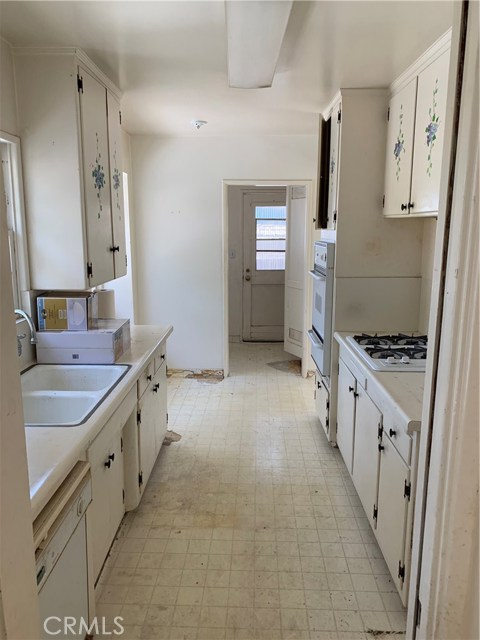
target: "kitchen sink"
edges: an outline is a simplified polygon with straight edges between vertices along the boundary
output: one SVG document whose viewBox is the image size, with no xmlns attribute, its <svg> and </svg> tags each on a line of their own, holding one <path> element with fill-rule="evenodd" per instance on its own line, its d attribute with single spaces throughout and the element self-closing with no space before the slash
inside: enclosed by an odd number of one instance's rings
<svg viewBox="0 0 480 640">
<path fill-rule="evenodd" d="M 35 365 L 22 374 L 21 379 L 24 414 L 24 421 L 26 426 L 60 426 L 64 427 L 77 426 L 85 422 L 128 371 L 131 365 Z"/>
</svg>

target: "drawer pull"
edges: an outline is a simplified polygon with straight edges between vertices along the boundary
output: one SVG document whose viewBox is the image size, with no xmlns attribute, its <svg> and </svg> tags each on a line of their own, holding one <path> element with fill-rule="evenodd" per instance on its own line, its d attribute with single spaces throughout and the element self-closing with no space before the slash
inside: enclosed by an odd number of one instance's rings
<svg viewBox="0 0 480 640">
<path fill-rule="evenodd" d="M 108 460 L 104 463 L 104 465 L 105 467 L 109 469 L 110 469 L 112 463 L 110 459 Z"/>
<path fill-rule="evenodd" d="M 378 448 L 379 452 L 383 451 L 385 448 L 382 444 L 378 444 Z"/>
<path fill-rule="evenodd" d="M 113 453 L 108 456 L 109 460 L 111 460 L 113 462 L 115 458 L 115 454 Z"/>
<path fill-rule="evenodd" d="M 152 379 L 152 374 L 151 376 L 150 374 L 146 376 L 147 381 L 151 381 Z"/>
<path fill-rule="evenodd" d="M 397 434 L 396 430 L 390 429 L 389 430 L 389 436 L 392 437 L 396 437 Z"/>
</svg>

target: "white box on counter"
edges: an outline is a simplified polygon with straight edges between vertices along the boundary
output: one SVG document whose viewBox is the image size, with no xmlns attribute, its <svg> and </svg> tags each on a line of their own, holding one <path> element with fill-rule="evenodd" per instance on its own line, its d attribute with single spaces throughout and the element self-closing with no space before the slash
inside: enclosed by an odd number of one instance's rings
<svg viewBox="0 0 480 640">
<path fill-rule="evenodd" d="M 130 348 L 130 320 L 100 319 L 98 323 L 98 328 L 86 331 L 46 331 L 37 333 L 37 362 L 44 364 L 111 364 L 115 362 Z"/>
</svg>

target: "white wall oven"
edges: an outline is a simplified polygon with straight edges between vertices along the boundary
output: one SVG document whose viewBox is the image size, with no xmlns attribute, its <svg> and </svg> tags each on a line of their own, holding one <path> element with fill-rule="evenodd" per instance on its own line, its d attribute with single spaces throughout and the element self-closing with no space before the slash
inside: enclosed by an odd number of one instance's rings
<svg viewBox="0 0 480 640">
<path fill-rule="evenodd" d="M 312 328 L 307 332 L 311 343 L 311 354 L 319 373 L 325 377 L 330 377 L 332 332 L 333 293 L 334 283 L 334 258 L 335 244 L 330 242 L 319 241 L 314 244 L 314 269 L 310 272 L 313 282 L 313 301 Z"/>
</svg>

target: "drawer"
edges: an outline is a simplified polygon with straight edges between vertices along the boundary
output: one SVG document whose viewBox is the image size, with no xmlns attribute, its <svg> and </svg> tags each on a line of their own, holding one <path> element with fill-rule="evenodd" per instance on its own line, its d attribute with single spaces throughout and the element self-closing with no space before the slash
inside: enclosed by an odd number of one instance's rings
<svg viewBox="0 0 480 640">
<path fill-rule="evenodd" d="M 143 371 L 138 379 L 137 387 L 138 393 L 137 393 L 139 400 L 153 379 L 154 375 L 154 359 L 152 358 Z"/>
<path fill-rule="evenodd" d="M 390 439 L 395 448 L 404 460 L 406 464 L 410 466 L 411 461 L 412 443 L 412 437 L 406 433 L 405 430 L 398 426 L 392 416 L 387 411 L 383 411 L 383 428 L 384 432 Z"/>
<path fill-rule="evenodd" d="M 166 345 L 165 343 L 160 346 L 160 347 L 155 354 L 154 361 L 154 372 L 156 373 L 162 365 L 166 363 Z"/>
</svg>

